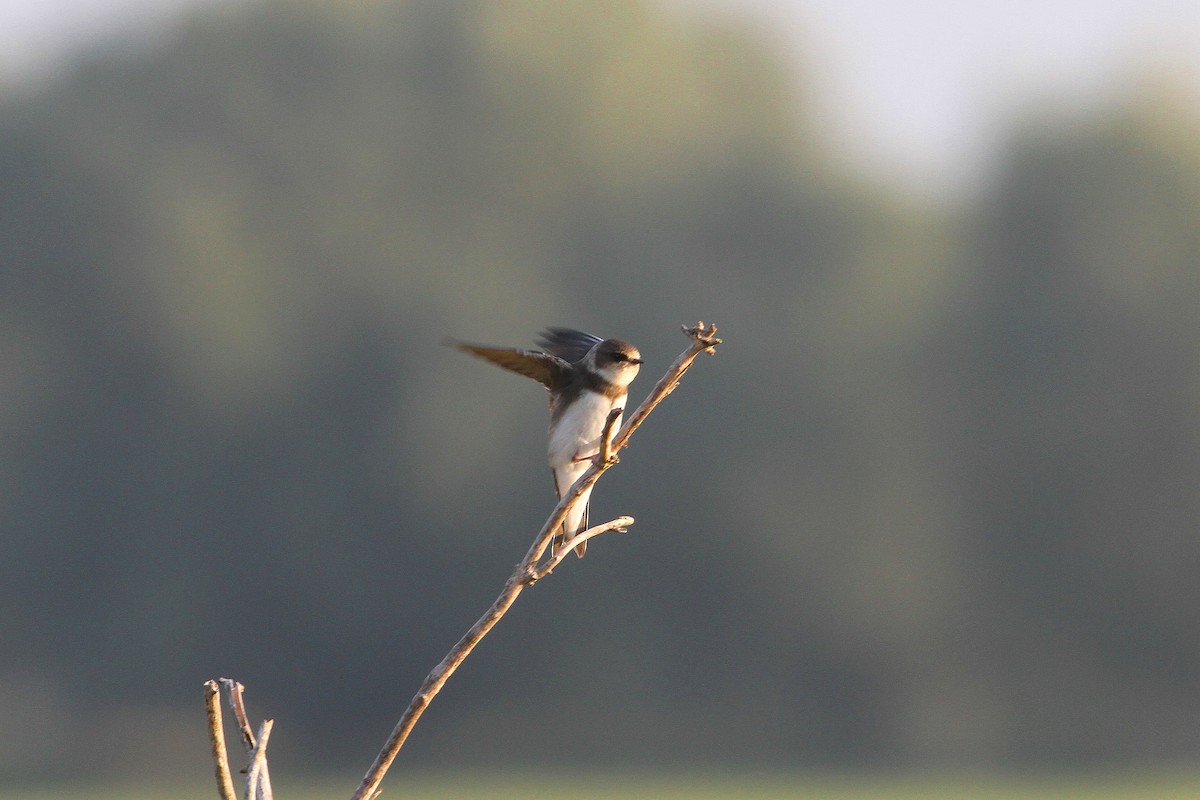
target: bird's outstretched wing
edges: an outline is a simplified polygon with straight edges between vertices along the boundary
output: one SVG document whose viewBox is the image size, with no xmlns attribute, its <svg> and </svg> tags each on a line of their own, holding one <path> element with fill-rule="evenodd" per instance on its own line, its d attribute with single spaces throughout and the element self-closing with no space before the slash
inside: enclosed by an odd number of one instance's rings
<svg viewBox="0 0 1200 800">
<path fill-rule="evenodd" d="M 561 386 L 569 377 L 571 370 L 570 365 L 557 355 L 531 350 L 483 346 L 448 339 L 445 343 L 465 352 L 487 360 L 501 367 L 536 380 L 552 390 Z"/>
<path fill-rule="evenodd" d="M 602 341 L 599 337 L 577 330 L 558 327 L 548 327 L 535 343 L 549 353 L 573 364 L 579 361 L 598 343 Z"/>
</svg>

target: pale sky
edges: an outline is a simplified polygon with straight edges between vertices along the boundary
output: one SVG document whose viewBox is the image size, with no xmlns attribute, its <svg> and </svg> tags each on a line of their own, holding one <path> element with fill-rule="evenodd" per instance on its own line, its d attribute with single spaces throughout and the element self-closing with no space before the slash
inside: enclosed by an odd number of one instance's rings
<svg viewBox="0 0 1200 800">
<path fill-rule="evenodd" d="M 817 93 L 821 123 L 830 137 L 843 145 L 846 157 L 911 183 L 916 179 L 933 196 L 966 186 L 983 171 L 1007 125 L 1030 106 L 1082 108 L 1111 99 L 1157 73 L 1175 73 L 1195 92 L 1200 111 L 1200 0 L 845 0 L 662 0 L 678 8 L 744 13 L 764 20 L 794 53 L 807 87 Z M 0 82 L 10 85 L 43 74 L 66 55 L 100 37 L 119 36 L 136 42 L 178 18 L 181 9 L 203 4 L 246 2 L 242 0 L 0 0 Z"/>
</svg>

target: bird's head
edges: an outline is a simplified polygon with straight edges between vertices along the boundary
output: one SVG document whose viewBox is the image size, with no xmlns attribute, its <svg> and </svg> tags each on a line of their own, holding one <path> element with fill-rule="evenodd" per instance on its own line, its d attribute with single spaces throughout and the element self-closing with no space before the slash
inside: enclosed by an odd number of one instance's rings
<svg viewBox="0 0 1200 800">
<path fill-rule="evenodd" d="M 591 361 L 591 366 L 596 373 L 608 382 L 618 386 L 628 386 L 635 378 L 643 361 L 637 348 L 627 342 L 616 339 L 608 339 L 597 343 L 588 356 Z"/>
</svg>

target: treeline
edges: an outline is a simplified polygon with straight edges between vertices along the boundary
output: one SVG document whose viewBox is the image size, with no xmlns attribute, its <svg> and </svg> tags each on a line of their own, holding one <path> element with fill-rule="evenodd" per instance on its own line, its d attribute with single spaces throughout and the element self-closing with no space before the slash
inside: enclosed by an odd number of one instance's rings
<svg viewBox="0 0 1200 800">
<path fill-rule="evenodd" d="M 276 770 L 364 768 L 419 681 L 491 599 L 551 505 L 541 390 L 438 346 L 444 336 L 523 345 L 544 324 L 571 325 L 636 341 L 648 360 L 636 399 L 683 346 L 679 323 L 715 319 L 727 343 L 665 406 L 596 491 L 593 515 L 635 515 L 631 536 L 603 541 L 528 594 L 437 701 L 403 756 L 415 765 L 976 766 L 1149 763 L 1183 758 L 1197 747 L 1200 476 L 1200 138 L 1191 98 L 1144 93 L 1089 116 L 1015 128 L 989 184 L 959 209 L 928 209 L 842 173 L 806 121 L 805 88 L 757 30 L 728 21 L 692 22 L 644 1 L 613 3 L 264 3 L 198 17 L 156 51 L 94 58 L 55 84 L 0 108 L 0 777 L 103 770 L 143 774 L 151 763 L 205 772 L 199 686 L 217 674 L 247 682 L 256 712 L 275 718 Z"/>
</svg>

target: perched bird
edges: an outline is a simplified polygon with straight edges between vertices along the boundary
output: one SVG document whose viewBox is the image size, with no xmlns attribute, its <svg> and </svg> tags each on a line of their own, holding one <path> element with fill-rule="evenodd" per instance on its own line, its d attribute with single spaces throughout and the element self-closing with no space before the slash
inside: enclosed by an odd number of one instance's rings
<svg viewBox="0 0 1200 800">
<path fill-rule="evenodd" d="M 577 330 L 549 327 L 536 343 L 541 350 L 491 347 L 451 341 L 454 347 L 541 382 L 549 390 L 551 415 L 548 437 L 548 459 L 559 499 L 587 469 L 590 461 L 599 453 L 604 426 L 610 411 L 624 408 L 629 384 L 634 380 L 643 361 L 634 345 L 617 339 L 603 339 Z M 575 505 L 554 537 L 554 553 L 558 552 L 565 542 L 588 527 L 589 488 Z M 585 541 L 576 546 L 576 554 L 582 558 L 587 547 Z M 618 430 L 621 422 L 619 415 L 611 430 Z"/>
</svg>

